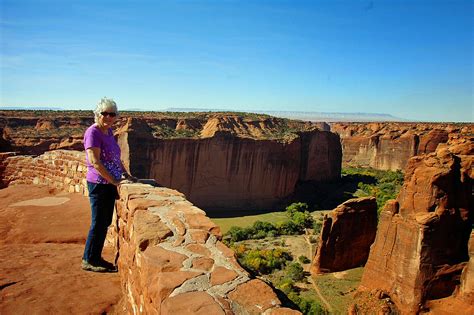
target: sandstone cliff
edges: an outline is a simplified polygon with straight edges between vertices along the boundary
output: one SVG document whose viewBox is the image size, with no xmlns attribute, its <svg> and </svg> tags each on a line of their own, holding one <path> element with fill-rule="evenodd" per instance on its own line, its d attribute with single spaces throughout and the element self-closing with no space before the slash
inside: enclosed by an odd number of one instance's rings
<svg viewBox="0 0 474 315">
<path fill-rule="evenodd" d="M 362 266 L 366 263 L 369 253 L 370 247 L 375 238 L 377 226 L 377 205 L 374 197 L 365 197 L 363 198 L 351 199 L 345 202 L 332 211 L 330 216 L 325 215 L 318 243 L 319 245 L 311 266 L 311 273 L 315 274 L 319 273 L 340 271 Z"/>
<path fill-rule="evenodd" d="M 466 124 L 428 123 L 386 123 L 331 123 L 331 129 L 340 135 L 341 139 L 343 154 L 343 167 L 348 166 L 356 166 L 369 167 L 386 170 L 403 170 L 411 157 L 427 153 L 434 152 L 440 143 L 446 143 L 451 135 L 474 135 L 474 124 Z"/>
<path fill-rule="evenodd" d="M 282 119 L 264 115 L 227 113 L 122 113 L 116 124 L 116 133 L 121 149 L 125 167 L 138 177 L 156 179 L 161 185 L 177 189 L 198 205 L 207 209 L 251 209 L 278 207 L 286 203 L 285 199 L 294 192 L 297 182 L 304 181 L 322 182 L 340 179 L 341 146 L 338 136 L 328 131 L 328 125 Z M 94 120 L 88 112 L 69 112 L 65 113 L 57 112 L 16 112 L 0 111 L 0 127 L 3 131 L 0 151 L 14 151 L 20 154 L 38 155 L 53 149 L 83 150 L 82 139 L 84 131 Z"/>
<path fill-rule="evenodd" d="M 132 173 L 136 176 L 155 179 L 159 184 L 182 191 L 189 200 L 206 209 L 252 209 L 278 207 L 284 198 L 293 192 L 298 181 L 317 181 L 322 182 L 340 179 L 341 148 L 338 136 L 333 133 L 312 128 L 306 131 L 287 132 L 276 137 L 276 132 L 269 133 L 268 129 L 275 128 L 280 121 L 275 119 L 263 121 L 258 124 L 243 123 L 239 117 L 213 117 L 205 124 L 198 137 L 169 139 L 155 138 L 152 134 L 153 127 L 146 121 L 131 118 L 119 132 L 119 142 L 123 151 L 128 153 L 129 160 L 124 162 L 129 165 Z"/>
<path fill-rule="evenodd" d="M 392 299 L 403 312 L 416 313 L 427 300 L 439 299 L 452 295 L 455 289 L 460 283 L 460 275 L 469 258 L 467 245 L 474 220 L 472 186 L 473 176 L 474 146 L 472 136 L 451 141 L 448 145 L 442 145 L 433 153 L 410 159 L 406 168 L 405 182 L 396 201 L 389 201 L 380 215 L 376 239 L 372 246 L 363 276 L 360 289 L 365 290 L 381 289 L 389 294 Z M 467 271 L 461 288 L 468 288 L 473 279 L 465 279 L 473 274 Z"/>
</svg>

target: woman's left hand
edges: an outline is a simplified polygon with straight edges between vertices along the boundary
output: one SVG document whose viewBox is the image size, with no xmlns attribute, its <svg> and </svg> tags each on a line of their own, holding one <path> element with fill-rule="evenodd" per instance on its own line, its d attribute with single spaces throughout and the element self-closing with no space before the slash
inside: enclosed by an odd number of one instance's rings
<svg viewBox="0 0 474 315">
<path fill-rule="evenodd" d="M 125 173 L 123 175 L 125 180 L 128 181 L 133 182 L 131 183 L 135 183 L 139 180 L 135 177 L 130 175 L 131 174 Z"/>
</svg>

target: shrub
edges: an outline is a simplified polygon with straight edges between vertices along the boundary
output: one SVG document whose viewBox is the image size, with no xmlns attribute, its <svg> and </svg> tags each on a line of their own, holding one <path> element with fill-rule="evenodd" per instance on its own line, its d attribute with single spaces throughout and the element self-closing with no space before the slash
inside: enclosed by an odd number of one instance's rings
<svg viewBox="0 0 474 315">
<path fill-rule="evenodd" d="M 254 274 L 258 275 L 271 273 L 277 269 L 281 269 L 285 266 L 287 262 L 292 260 L 291 256 L 288 252 L 278 248 L 274 249 L 252 249 L 248 251 L 243 252 L 236 250 L 237 258 L 239 262 L 243 266 L 248 270 Z"/>
<path fill-rule="evenodd" d="M 310 263 L 312 261 L 309 258 L 303 255 L 302 255 L 298 257 L 299 262 L 300 262 L 304 264 Z"/>
<path fill-rule="evenodd" d="M 292 263 L 286 268 L 287 272 L 287 275 L 294 281 L 300 281 L 304 279 L 305 278 L 304 271 L 304 270 L 300 263 L 296 262 Z"/>
</svg>

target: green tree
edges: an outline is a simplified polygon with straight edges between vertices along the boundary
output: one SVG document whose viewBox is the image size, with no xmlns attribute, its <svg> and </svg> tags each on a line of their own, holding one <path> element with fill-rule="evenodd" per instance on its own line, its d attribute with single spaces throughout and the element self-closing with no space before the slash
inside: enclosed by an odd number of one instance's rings
<svg viewBox="0 0 474 315">
<path fill-rule="evenodd" d="M 295 262 L 293 263 L 292 263 L 286 268 L 287 274 L 292 280 L 296 281 L 300 281 L 304 279 L 305 278 L 304 271 L 304 270 L 300 263 L 296 262 Z"/>
</svg>

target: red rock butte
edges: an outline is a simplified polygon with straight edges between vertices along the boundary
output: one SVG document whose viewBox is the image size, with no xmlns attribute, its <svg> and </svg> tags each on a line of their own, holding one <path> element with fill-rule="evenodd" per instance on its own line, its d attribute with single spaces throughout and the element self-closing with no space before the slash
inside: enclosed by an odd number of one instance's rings
<svg viewBox="0 0 474 315">
<path fill-rule="evenodd" d="M 360 286 L 360 290 L 381 290 L 387 293 L 403 313 L 415 313 L 423 311 L 427 304 L 435 314 L 437 311 L 450 313 L 456 310 L 460 314 L 474 314 L 473 302 L 474 298 L 472 271 L 473 252 L 472 245 L 472 226 L 474 222 L 473 196 L 472 192 L 474 151 L 473 137 L 454 140 L 445 145 L 440 145 L 435 152 L 425 155 L 411 158 L 405 170 L 405 182 L 396 200 L 389 201 L 380 215 L 379 223 L 375 240 L 371 248 Z M 471 237 L 471 248 L 467 247 Z M 444 298 L 444 302 L 433 302 Z"/>
</svg>

